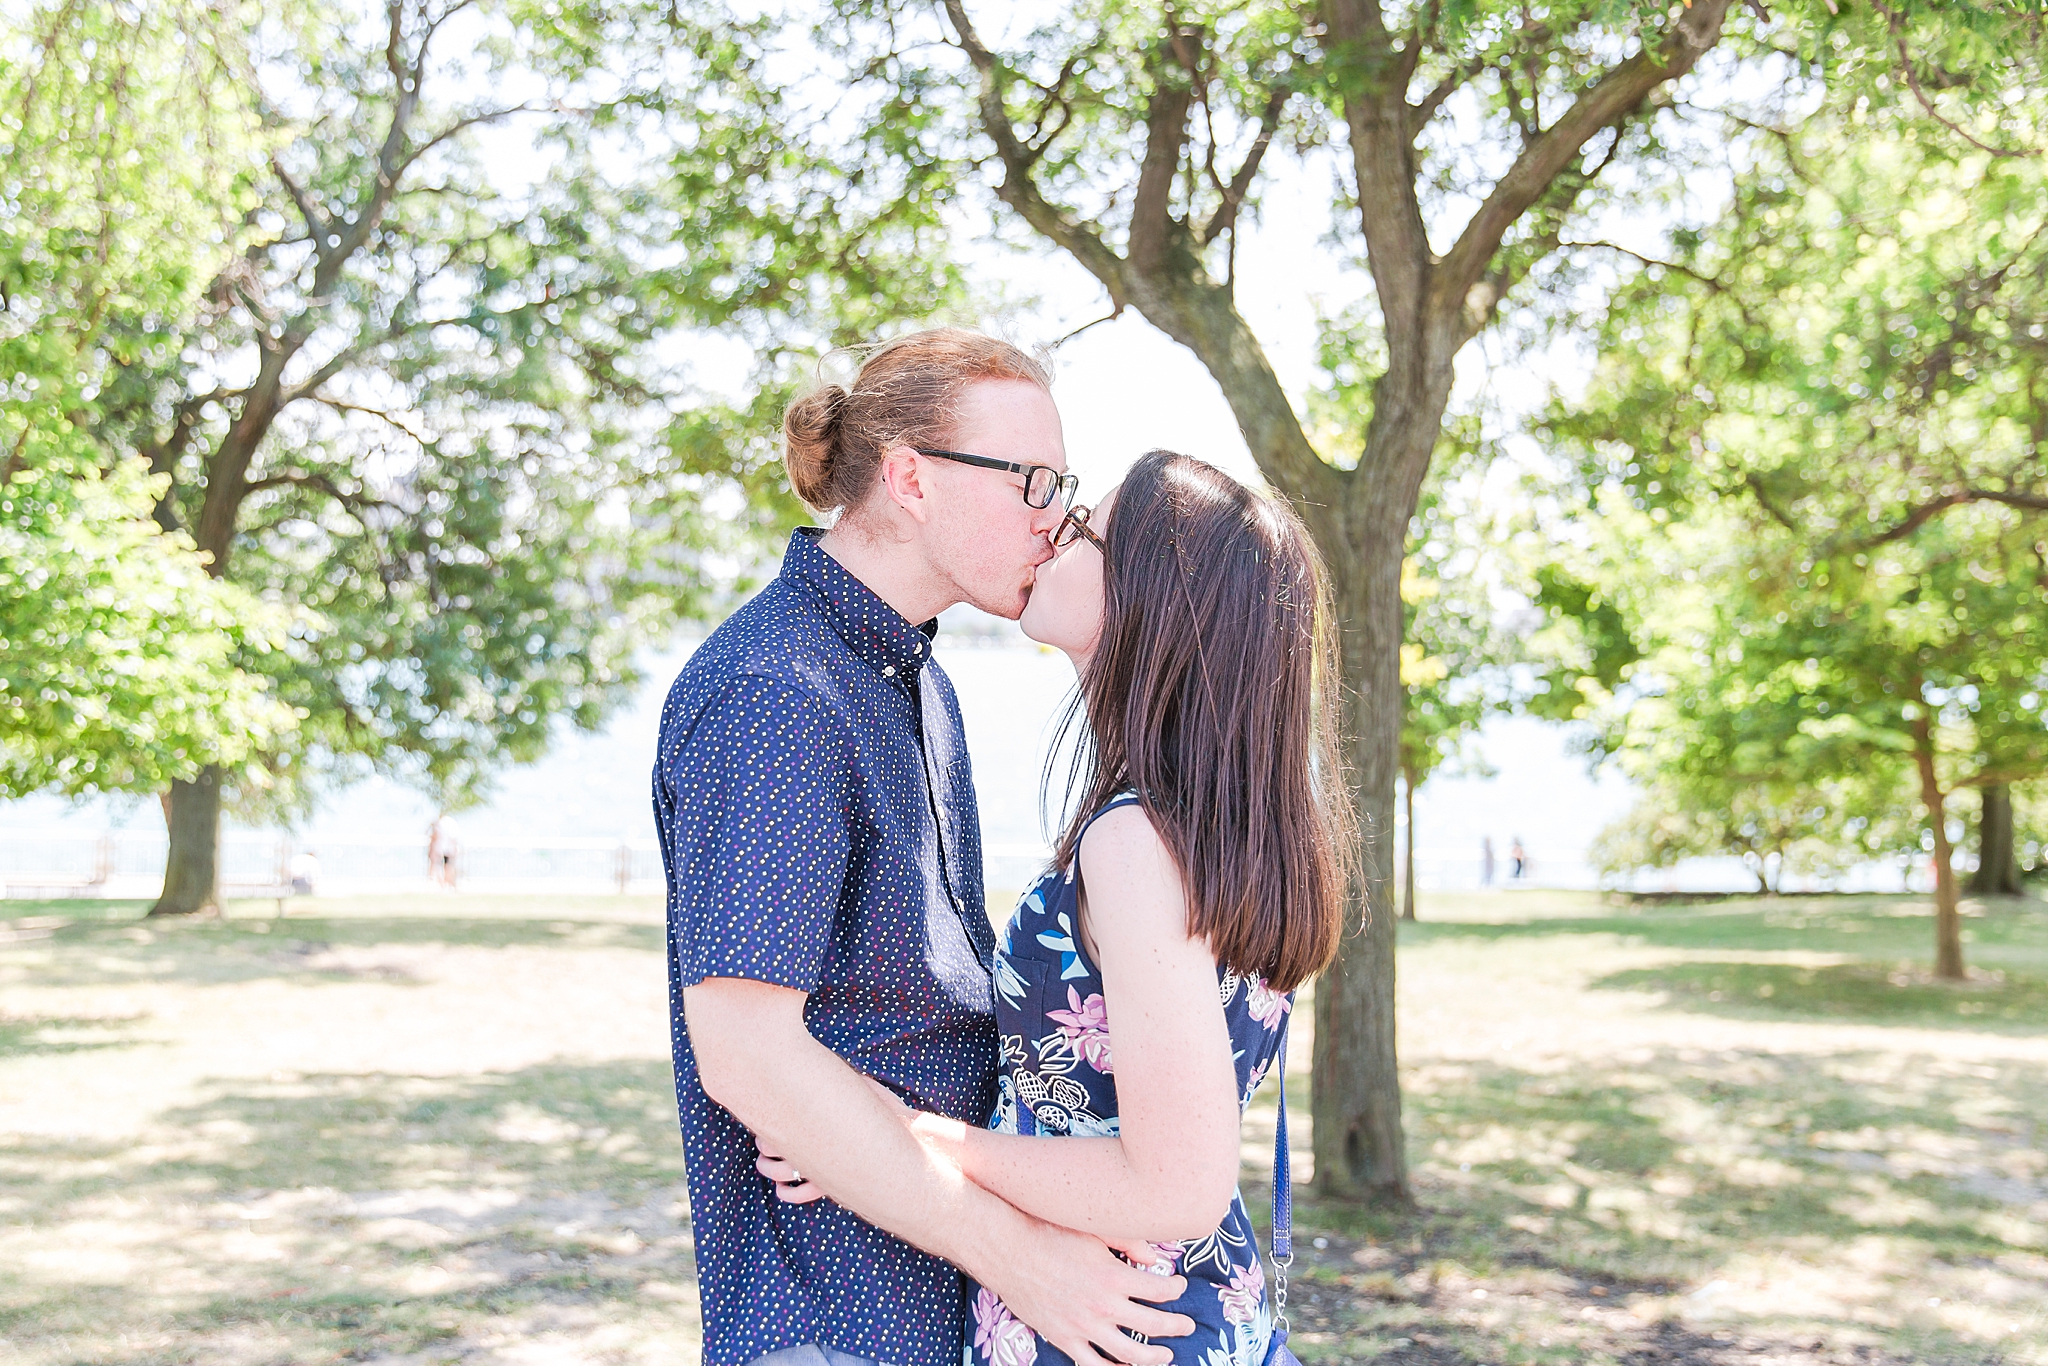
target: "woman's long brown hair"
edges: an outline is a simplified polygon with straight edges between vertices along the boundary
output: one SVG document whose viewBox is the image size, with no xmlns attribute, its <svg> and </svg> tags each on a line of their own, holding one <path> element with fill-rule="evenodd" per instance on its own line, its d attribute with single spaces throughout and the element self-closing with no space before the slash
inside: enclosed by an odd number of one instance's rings
<svg viewBox="0 0 2048 1366">
<path fill-rule="evenodd" d="M 1190 933 L 1207 939 L 1221 963 L 1290 991 L 1327 965 L 1336 952 L 1356 856 L 1355 823 L 1338 752 L 1338 678 L 1332 605 L 1325 572 L 1306 530 L 1291 510 L 1192 457 L 1157 449 L 1140 458 L 1120 487 L 1107 527 L 1102 634 L 1062 725 L 1063 738 L 1085 714 L 1066 787 L 1072 805 L 1055 854 L 1061 866 L 1072 867 L 1087 820 L 1117 793 L 1132 789 L 1175 858 L 1189 898 Z"/>
</svg>

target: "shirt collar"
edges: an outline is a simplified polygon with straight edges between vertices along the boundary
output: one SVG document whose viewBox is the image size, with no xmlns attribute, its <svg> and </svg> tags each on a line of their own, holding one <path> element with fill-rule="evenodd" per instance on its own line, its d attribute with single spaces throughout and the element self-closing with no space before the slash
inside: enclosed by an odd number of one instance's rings
<svg viewBox="0 0 2048 1366">
<path fill-rule="evenodd" d="M 791 537 L 780 575 L 811 590 L 827 620 L 851 652 L 886 677 L 914 680 L 930 654 L 938 623 L 936 618 L 914 626 L 820 547 L 821 527 L 798 528 Z"/>
</svg>

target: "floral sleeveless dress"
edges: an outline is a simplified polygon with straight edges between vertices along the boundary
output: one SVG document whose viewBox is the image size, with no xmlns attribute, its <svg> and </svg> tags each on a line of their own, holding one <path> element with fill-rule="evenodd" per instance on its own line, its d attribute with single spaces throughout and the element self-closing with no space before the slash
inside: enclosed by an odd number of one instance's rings
<svg viewBox="0 0 2048 1366">
<path fill-rule="evenodd" d="M 1000 938 L 995 961 L 995 989 L 1002 1072 L 991 1130 L 1046 1136 L 1117 1136 L 1118 1107 L 1102 981 L 1077 934 L 1075 871 L 1051 868 L 1026 892 Z M 1240 1191 L 1219 1228 L 1198 1240 L 1156 1245 L 1188 1285 L 1183 1297 L 1162 1307 L 1192 1317 L 1198 1326 L 1191 1335 L 1159 1342 L 1173 1347 L 1177 1366 L 1263 1366 L 1274 1334 L 1260 1250 Z M 1272 991 L 1259 976 L 1242 976 L 1219 965 L 1219 986 L 1235 1057 L 1241 1109 L 1249 1103 L 1277 1057 L 1293 996 Z M 1017 1319 L 991 1290 L 970 1283 L 964 1366 L 1068 1366 L 1071 1360 Z M 1094 817 L 1138 799 L 1126 794 L 1107 803 Z"/>
</svg>

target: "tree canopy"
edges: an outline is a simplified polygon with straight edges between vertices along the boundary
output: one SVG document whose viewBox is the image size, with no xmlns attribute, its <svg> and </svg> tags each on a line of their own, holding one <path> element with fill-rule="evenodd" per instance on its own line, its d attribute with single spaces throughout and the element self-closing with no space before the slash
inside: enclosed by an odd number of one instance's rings
<svg viewBox="0 0 2048 1366">
<path fill-rule="evenodd" d="M 1853 103 L 1771 136 L 1736 181 L 1732 210 L 1714 230 L 1679 237 L 1671 261 L 1650 261 L 1616 297 L 1601 328 L 1601 375 L 1585 401 L 1562 405 L 1549 430 L 1583 460 L 1602 565 L 1581 571 L 1626 625 L 1632 661 L 1591 691 L 1609 697 L 1606 744 L 1653 784 L 1657 804 L 1636 825 L 1676 853 L 1714 841 L 1761 859 L 1832 847 L 1851 857 L 1897 848 L 1898 805 L 1917 801 L 1937 880 L 1937 973 L 1963 975 L 1953 851 L 1957 794 L 2048 773 L 2048 672 L 2042 649 L 2048 558 L 2048 472 L 2042 465 L 2043 284 L 2048 282 L 2048 169 L 2038 159 L 2001 157 L 1946 129 L 1875 116 Z"/>
<path fill-rule="evenodd" d="M 212 717 L 208 731 L 128 782 L 171 782 L 172 856 L 162 911 L 210 905 L 221 800 L 292 812 L 328 784 L 376 768 L 415 782 L 449 806 L 474 799 L 500 765 L 536 757 L 558 723 L 595 726 L 636 681 L 633 651 L 668 623 L 724 601 L 767 530 L 792 520 L 768 421 L 807 353 L 954 298 L 958 275 L 923 243 L 934 222 L 919 198 L 883 187 L 804 199 L 781 183 L 815 153 L 785 136 L 774 95 L 749 90 L 745 27 L 706 27 L 672 10 L 391 0 L 374 5 L 307 5 L 282 15 L 205 5 L 183 12 L 56 5 L 29 8 L 13 34 L 22 131 L 8 145 L 8 184 L 50 211 L 16 220 L 15 379 L 65 413 L 68 465 L 42 437 L 17 447 L 10 483 L 78 496 L 95 481 L 149 511 L 160 534 L 123 543 L 163 552 L 170 581 L 204 579 L 181 622 L 186 695 L 158 712 Z M 708 347 L 737 345 L 749 356 L 746 394 L 707 390 L 690 362 Z M 132 620 L 115 633 L 130 654 L 150 623 Z M 144 75 L 165 85 L 156 96 L 124 98 Z M 73 373 L 91 402 L 61 398 Z"/>
<path fill-rule="evenodd" d="M 240 199 L 234 171 L 258 137 L 244 111 L 210 106 L 201 94 L 216 78 L 210 13 L 78 6 L 62 34 L 49 22 L 8 34 L 0 59 L 0 429 L 0 793 L 154 791 L 209 758 L 244 759 L 295 722 L 249 662 L 283 647 L 289 614 L 205 574 L 188 536 L 161 528 L 150 516 L 160 485 L 134 462 L 109 461 L 93 430 L 120 397 L 110 390 L 122 372 L 150 365 L 158 326 L 197 304 L 210 257 L 229 246 Z M 183 126 L 193 135 L 159 147 L 139 129 Z"/>
</svg>

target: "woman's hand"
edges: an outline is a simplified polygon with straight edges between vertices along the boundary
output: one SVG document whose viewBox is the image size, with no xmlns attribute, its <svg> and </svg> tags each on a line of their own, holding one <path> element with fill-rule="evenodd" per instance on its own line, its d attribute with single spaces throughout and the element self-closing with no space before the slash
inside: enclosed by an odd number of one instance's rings
<svg viewBox="0 0 2048 1366">
<path fill-rule="evenodd" d="M 796 1168 L 781 1157 L 769 1153 L 762 1140 L 757 1136 L 756 1140 L 758 1157 L 755 1164 L 757 1172 L 775 1183 L 776 1198 L 784 1203 L 805 1204 L 824 1198 L 824 1192 L 804 1178 Z"/>
</svg>

